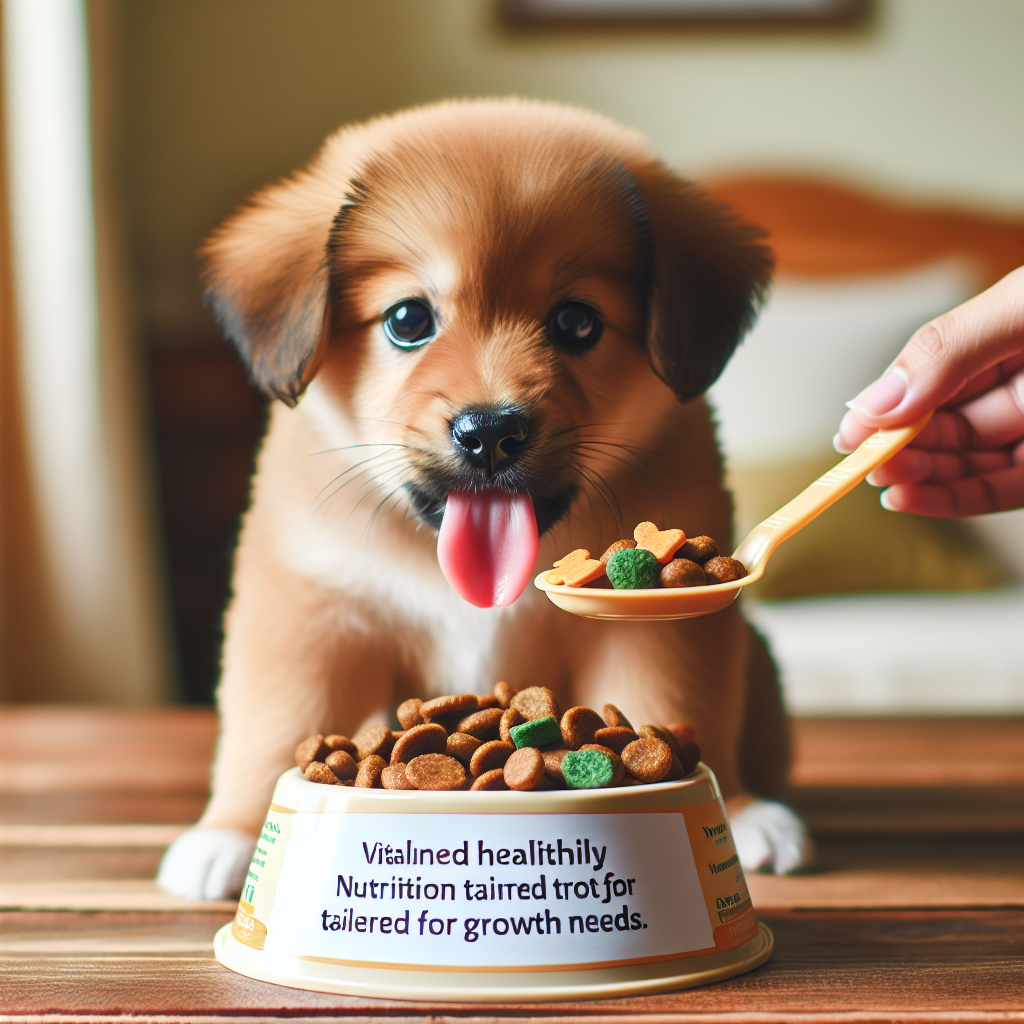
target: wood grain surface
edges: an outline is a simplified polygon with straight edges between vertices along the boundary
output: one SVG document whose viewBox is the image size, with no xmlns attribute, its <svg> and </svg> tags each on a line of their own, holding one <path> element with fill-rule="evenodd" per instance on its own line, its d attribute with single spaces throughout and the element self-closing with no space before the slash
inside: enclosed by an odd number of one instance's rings
<svg viewBox="0 0 1024 1024">
<path fill-rule="evenodd" d="M 201 809 L 215 729 L 212 715 L 204 711 L 119 712 L 67 709 L 0 709 L 0 1022 L 295 1021 L 340 1018 L 353 1021 L 540 1020 L 604 1022 L 871 1022 L 1024 1021 L 1024 858 L 1021 801 L 1024 724 L 1019 720 L 797 721 L 794 804 L 816 808 L 816 869 L 796 877 L 753 876 L 748 880 L 759 916 L 776 932 L 776 951 L 770 963 L 745 976 L 695 990 L 625 1000 L 505 1006 L 417 1003 L 331 996 L 254 982 L 222 968 L 212 956 L 212 936 L 233 912 L 233 903 L 186 903 L 161 892 L 151 880 L 164 847 Z M 83 772 L 68 787 L 47 767 L 54 736 L 68 737 Z M 139 756 L 146 760 L 145 772 L 127 771 Z"/>
</svg>

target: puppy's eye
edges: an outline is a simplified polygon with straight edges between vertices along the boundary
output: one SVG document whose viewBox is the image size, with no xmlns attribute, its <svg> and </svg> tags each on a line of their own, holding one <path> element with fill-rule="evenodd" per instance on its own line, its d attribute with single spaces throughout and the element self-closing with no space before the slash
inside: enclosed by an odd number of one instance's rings
<svg viewBox="0 0 1024 1024">
<path fill-rule="evenodd" d="M 414 299 L 405 299 L 390 308 L 383 314 L 383 329 L 389 340 L 397 347 L 404 349 L 418 348 L 431 340 L 436 333 L 436 326 L 433 313 L 424 302 Z"/>
<path fill-rule="evenodd" d="M 569 301 L 559 305 L 553 310 L 550 321 L 549 332 L 555 344 L 570 351 L 580 352 L 588 350 L 598 342 L 603 330 L 603 324 L 595 310 L 582 302 Z"/>
</svg>

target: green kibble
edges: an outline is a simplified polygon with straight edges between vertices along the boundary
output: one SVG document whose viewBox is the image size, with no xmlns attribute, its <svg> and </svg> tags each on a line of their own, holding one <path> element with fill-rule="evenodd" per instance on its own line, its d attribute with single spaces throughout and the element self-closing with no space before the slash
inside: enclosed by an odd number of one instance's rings
<svg viewBox="0 0 1024 1024">
<path fill-rule="evenodd" d="M 657 587 L 659 575 L 662 567 L 654 555 L 645 549 L 633 548 L 618 551 L 609 561 L 606 568 L 607 575 L 615 589 L 648 589 Z"/>
<path fill-rule="evenodd" d="M 563 741 L 558 721 L 554 717 L 549 715 L 520 724 L 509 729 L 509 734 L 516 748 L 533 747 L 540 748 Z"/>
<path fill-rule="evenodd" d="M 614 774 L 614 769 L 611 759 L 603 752 L 592 750 L 570 751 L 564 757 L 560 767 L 562 775 L 569 787 L 575 789 L 603 788 L 611 784 Z"/>
</svg>

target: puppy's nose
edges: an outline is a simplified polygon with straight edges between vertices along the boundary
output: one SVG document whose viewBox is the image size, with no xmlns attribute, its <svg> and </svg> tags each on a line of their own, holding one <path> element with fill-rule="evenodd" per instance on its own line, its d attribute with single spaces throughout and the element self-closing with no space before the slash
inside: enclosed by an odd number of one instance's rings
<svg viewBox="0 0 1024 1024">
<path fill-rule="evenodd" d="M 451 427 L 452 440 L 464 458 L 474 467 L 486 470 L 489 475 L 493 475 L 511 464 L 523 449 L 528 433 L 528 422 L 522 414 L 514 410 L 507 409 L 496 411 L 466 411 L 457 416 Z"/>
</svg>

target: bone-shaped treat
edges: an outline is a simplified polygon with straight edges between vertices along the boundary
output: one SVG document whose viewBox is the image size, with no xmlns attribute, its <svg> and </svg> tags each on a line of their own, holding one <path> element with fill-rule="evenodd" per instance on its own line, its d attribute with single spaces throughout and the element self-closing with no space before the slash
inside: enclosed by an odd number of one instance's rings
<svg viewBox="0 0 1024 1024">
<path fill-rule="evenodd" d="M 590 552 L 585 549 L 575 549 L 554 563 L 554 569 L 545 574 L 545 581 L 553 585 L 564 585 L 572 587 L 580 587 L 603 576 L 606 568 L 601 561 L 590 557 Z"/>
<path fill-rule="evenodd" d="M 675 553 L 686 541 L 686 534 L 681 529 L 672 529 L 661 531 L 651 522 L 642 522 L 635 528 L 634 537 L 639 547 L 651 552 L 661 564 L 666 564 L 671 561 Z"/>
</svg>

